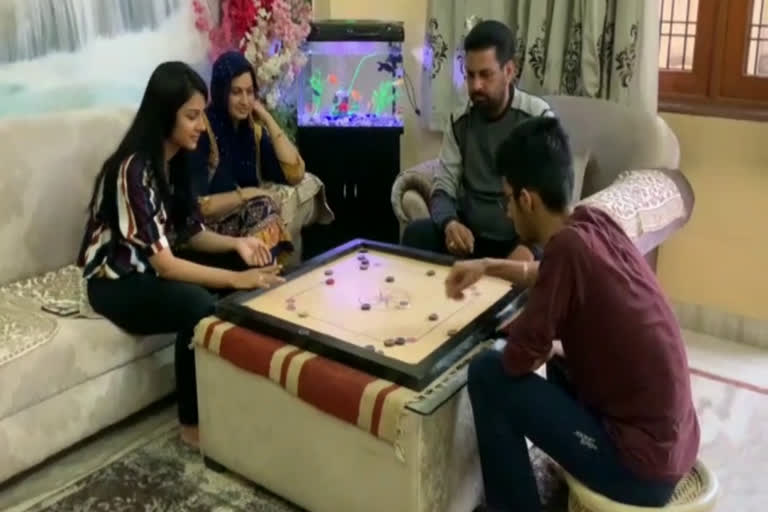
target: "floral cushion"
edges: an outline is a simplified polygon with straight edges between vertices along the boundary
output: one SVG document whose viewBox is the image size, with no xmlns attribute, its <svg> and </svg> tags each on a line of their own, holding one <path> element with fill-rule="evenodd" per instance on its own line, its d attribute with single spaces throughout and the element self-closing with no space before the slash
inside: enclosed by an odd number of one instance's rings
<svg viewBox="0 0 768 512">
<path fill-rule="evenodd" d="M 56 334 L 58 330 L 58 323 L 55 318 L 43 312 L 33 303 L 25 299 L 8 294 L 0 293 L 0 367 L 9 362 L 50 341 Z"/>
<path fill-rule="evenodd" d="M 610 214 L 623 228 L 630 238 L 634 240 L 645 234 L 663 229 L 675 221 L 685 217 L 686 213 L 684 201 L 679 189 L 671 177 L 662 170 L 656 169 L 630 170 L 621 174 L 612 185 L 582 200 L 578 204 L 600 208 Z"/>
<path fill-rule="evenodd" d="M 75 316 L 81 318 L 98 318 L 97 314 L 93 312 L 88 303 L 81 271 L 76 265 L 70 265 L 55 271 L 11 283 L 0 287 L 0 366 L 40 346 L 54 338 L 58 330 L 57 315 L 44 311 L 43 307 L 59 307 L 76 310 Z"/>
</svg>

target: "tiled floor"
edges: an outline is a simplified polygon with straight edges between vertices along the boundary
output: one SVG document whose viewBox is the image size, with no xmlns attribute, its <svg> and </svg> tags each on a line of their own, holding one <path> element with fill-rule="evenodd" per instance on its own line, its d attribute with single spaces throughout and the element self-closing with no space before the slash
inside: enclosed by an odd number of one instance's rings
<svg viewBox="0 0 768 512">
<path fill-rule="evenodd" d="M 685 333 L 688 350 L 689 364 L 694 373 L 717 376 L 745 384 L 757 391 L 768 393 L 768 350 L 745 344 L 732 342 L 693 332 L 687 331 Z"/>
<path fill-rule="evenodd" d="M 717 512 L 764 512 L 768 501 L 768 488 L 764 482 L 764 472 L 768 467 L 768 350 L 753 347 L 690 332 L 685 332 L 692 374 L 693 391 L 702 431 L 701 458 L 707 466 L 715 472 L 721 484 L 722 494 L 717 508 Z"/>
<path fill-rule="evenodd" d="M 701 460 L 717 474 L 722 492 L 716 512 L 764 512 L 768 501 L 768 487 L 764 483 L 764 472 L 768 467 L 768 351 L 690 332 L 686 332 L 694 395 L 702 429 Z M 141 439 L 175 425 L 173 407 L 158 408 L 75 449 L 11 485 L 0 488 L 0 510 L 20 512 L 27 508 L 25 504 L 59 488 L 130 450 Z"/>
</svg>

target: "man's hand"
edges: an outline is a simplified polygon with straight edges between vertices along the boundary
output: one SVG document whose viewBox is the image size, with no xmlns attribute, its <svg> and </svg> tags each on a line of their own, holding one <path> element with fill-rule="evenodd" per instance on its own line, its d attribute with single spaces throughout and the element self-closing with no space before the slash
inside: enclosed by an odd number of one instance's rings
<svg viewBox="0 0 768 512">
<path fill-rule="evenodd" d="M 447 248 L 450 253 L 456 256 L 466 256 L 474 253 L 474 235 L 469 229 L 457 220 L 452 220 L 445 226 L 445 243 Z"/>
<path fill-rule="evenodd" d="M 522 244 L 518 244 L 515 248 L 508 256 L 507 258 L 511 260 L 520 261 L 527 261 L 531 262 L 535 260 L 535 256 L 528 247 Z"/>
<path fill-rule="evenodd" d="M 450 298 L 457 300 L 461 300 L 464 296 L 463 291 L 477 282 L 485 275 L 486 269 L 486 264 L 484 260 L 469 260 L 455 263 L 446 279 L 445 283 L 446 295 Z"/>
<path fill-rule="evenodd" d="M 247 270 L 237 273 L 233 285 L 234 289 L 248 290 L 256 288 L 267 288 L 285 282 L 285 279 L 276 274 L 282 269 L 279 265 L 273 265 L 268 267 Z"/>
<path fill-rule="evenodd" d="M 272 262 L 272 257 L 271 253 L 264 242 L 255 237 L 241 237 L 236 240 L 235 245 L 236 250 L 246 264 L 250 266 L 257 266 L 262 267 Z"/>
</svg>

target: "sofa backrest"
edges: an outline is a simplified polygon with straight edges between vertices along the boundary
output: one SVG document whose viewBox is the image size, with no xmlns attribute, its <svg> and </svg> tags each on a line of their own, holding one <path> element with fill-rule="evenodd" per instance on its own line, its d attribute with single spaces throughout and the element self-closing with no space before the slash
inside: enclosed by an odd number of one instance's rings
<svg viewBox="0 0 768 512">
<path fill-rule="evenodd" d="M 582 197 L 586 197 L 609 186 L 621 172 L 631 169 L 666 168 L 675 169 L 679 167 L 680 153 L 677 137 L 664 120 L 657 115 L 635 111 L 625 106 L 605 100 L 570 96 L 546 96 L 545 98 L 562 122 L 569 135 L 574 154 L 590 151 L 590 162 L 585 173 Z"/>
<path fill-rule="evenodd" d="M 128 109 L 99 109 L 64 113 L 24 119 L 0 120 L 0 237 L 0 284 L 57 269 L 75 262 L 85 224 L 87 204 L 90 198 L 94 179 L 106 158 L 117 146 L 133 117 L 133 111 Z"/>
</svg>

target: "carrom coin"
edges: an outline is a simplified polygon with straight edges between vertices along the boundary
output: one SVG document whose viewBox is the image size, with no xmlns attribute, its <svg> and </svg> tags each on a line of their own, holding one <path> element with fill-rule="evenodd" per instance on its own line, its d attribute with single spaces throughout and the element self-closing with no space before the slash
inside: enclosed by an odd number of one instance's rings
<svg viewBox="0 0 768 512">
<path fill-rule="evenodd" d="M 367 311 L 371 309 L 371 305 L 367 303 L 363 303 L 361 306 L 361 308 L 363 311 Z"/>
<path fill-rule="evenodd" d="M 398 345 L 403 345 L 406 343 L 406 339 L 403 337 L 399 337 L 395 339 L 395 343 Z"/>
<path fill-rule="evenodd" d="M 435 271 L 430 269 L 426 273 L 426 275 L 432 277 L 433 275 L 434 277 L 436 273 Z"/>
<path fill-rule="evenodd" d="M 458 332 L 458 330 L 456 329 L 451 329 L 447 331 L 448 336 L 455 336 Z"/>
<path fill-rule="evenodd" d="M 368 350 L 375 351 L 375 347 L 376 346 L 368 344 L 370 345 L 366 345 L 365 348 Z"/>
<path fill-rule="evenodd" d="M 417 340 L 417 338 L 415 337 L 408 337 L 406 340 L 407 343 L 415 343 Z"/>
<path fill-rule="evenodd" d="M 431 321 L 437 321 L 439 317 L 438 316 L 436 313 L 433 313 L 429 315 L 428 319 Z"/>
<path fill-rule="evenodd" d="M 386 339 L 384 342 L 385 347 L 391 347 L 395 345 L 396 343 L 397 342 L 393 339 L 389 338 L 390 339 Z"/>
<path fill-rule="evenodd" d="M 395 281 L 395 278 L 392 276 L 387 276 L 385 280 L 387 283 L 391 283 Z"/>
<path fill-rule="evenodd" d="M 307 318 L 309 315 L 309 313 L 305 311 L 302 311 L 298 313 L 298 316 L 301 318 Z"/>
<path fill-rule="evenodd" d="M 329 269 L 327 271 L 326 269 L 324 273 L 326 276 L 330 276 L 333 275 L 333 270 Z"/>
</svg>

